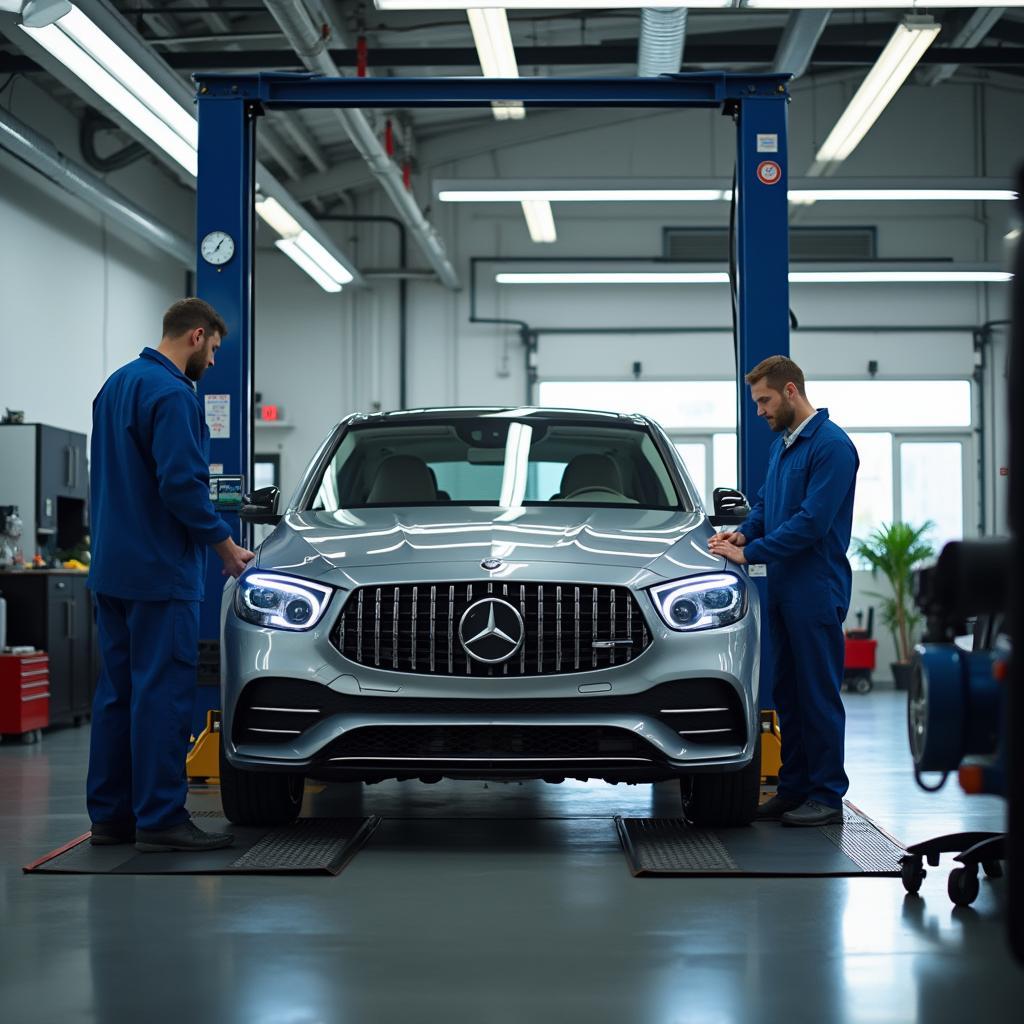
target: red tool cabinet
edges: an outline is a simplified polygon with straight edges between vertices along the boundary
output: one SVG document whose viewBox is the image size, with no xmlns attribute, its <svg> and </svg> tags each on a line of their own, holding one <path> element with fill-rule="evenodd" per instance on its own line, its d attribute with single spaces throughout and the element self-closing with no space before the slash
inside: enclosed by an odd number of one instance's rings
<svg viewBox="0 0 1024 1024">
<path fill-rule="evenodd" d="M 49 726 L 50 687 L 49 682 L 49 659 L 46 653 L 37 652 L 29 654 L 0 654 L 0 734 L 26 734 Z"/>
</svg>

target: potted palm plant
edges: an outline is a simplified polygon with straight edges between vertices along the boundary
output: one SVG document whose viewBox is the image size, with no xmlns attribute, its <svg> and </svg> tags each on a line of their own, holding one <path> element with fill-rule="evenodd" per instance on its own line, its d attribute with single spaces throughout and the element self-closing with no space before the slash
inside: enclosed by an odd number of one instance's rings
<svg viewBox="0 0 1024 1024">
<path fill-rule="evenodd" d="M 880 601 L 882 621 L 892 634 L 897 654 L 897 661 L 891 665 L 896 688 L 906 690 L 909 686 L 913 648 L 921 618 L 913 606 L 912 573 L 915 566 L 934 555 L 934 548 L 923 536 L 935 525 L 929 521 L 918 527 L 902 522 L 884 523 L 865 539 L 854 539 L 854 553 L 869 565 L 873 576 L 882 575 L 888 582 L 892 591 L 891 595 L 876 593 L 868 594 Z"/>
</svg>

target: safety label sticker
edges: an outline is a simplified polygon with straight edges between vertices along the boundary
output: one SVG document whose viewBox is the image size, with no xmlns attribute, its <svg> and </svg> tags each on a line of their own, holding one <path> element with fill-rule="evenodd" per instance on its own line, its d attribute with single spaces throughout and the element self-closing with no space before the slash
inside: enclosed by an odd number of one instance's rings
<svg viewBox="0 0 1024 1024">
<path fill-rule="evenodd" d="M 748 577 L 767 577 L 767 565 L 756 563 L 748 564 Z"/>
<path fill-rule="evenodd" d="M 782 170 L 780 165 L 774 161 L 762 161 L 757 168 L 757 176 L 760 182 L 766 185 L 773 185 L 778 183 L 782 177 Z"/>
<path fill-rule="evenodd" d="M 230 439 L 230 412 L 231 396 L 227 394 L 207 394 L 205 398 L 205 418 L 212 439 Z"/>
<path fill-rule="evenodd" d="M 760 134 L 756 134 L 756 150 L 760 153 L 775 153 L 779 152 L 778 137 L 777 133 L 770 133 Z"/>
</svg>

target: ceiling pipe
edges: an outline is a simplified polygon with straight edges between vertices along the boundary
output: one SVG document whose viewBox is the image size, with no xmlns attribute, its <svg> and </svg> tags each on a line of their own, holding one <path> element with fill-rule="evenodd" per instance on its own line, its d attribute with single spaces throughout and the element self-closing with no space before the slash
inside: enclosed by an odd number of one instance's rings
<svg viewBox="0 0 1024 1024">
<path fill-rule="evenodd" d="M 188 268 L 194 267 L 194 245 L 155 220 L 141 208 L 113 189 L 95 174 L 65 157 L 51 142 L 7 112 L 0 108 L 0 148 L 32 168 L 65 191 L 109 219 L 130 230 L 147 242 L 167 253 Z"/>
<path fill-rule="evenodd" d="M 653 77 L 663 74 L 675 74 L 681 70 L 688 10 L 684 8 L 658 9 L 642 9 L 637 61 L 637 77 Z"/>
<path fill-rule="evenodd" d="M 334 108 L 334 114 L 343 126 L 351 141 L 397 210 L 399 215 L 410 231 L 412 237 L 444 285 L 452 290 L 459 287 L 458 277 L 446 253 L 443 242 L 436 230 L 424 216 L 413 194 L 405 188 L 401 170 L 387 154 L 366 117 L 359 109 Z M 343 77 L 329 51 L 327 39 L 317 30 L 301 0 L 264 0 L 265 5 L 308 70 L 332 77 Z"/>
<path fill-rule="evenodd" d="M 772 73 L 789 73 L 796 79 L 805 73 L 831 14 L 831 9 L 806 9 L 791 12 L 773 61 Z"/>
</svg>

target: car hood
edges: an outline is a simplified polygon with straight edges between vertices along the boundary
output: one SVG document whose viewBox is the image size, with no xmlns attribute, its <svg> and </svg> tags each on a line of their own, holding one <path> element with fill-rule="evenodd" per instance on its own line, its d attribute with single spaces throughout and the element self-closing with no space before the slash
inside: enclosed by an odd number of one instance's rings
<svg viewBox="0 0 1024 1024">
<path fill-rule="evenodd" d="M 703 512 L 541 507 L 527 507 L 510 512 L 499 507 L 450 507 L 388 508 L 288 513 L 259 551 L 259 566 L 314 577 L 362 569 L 352 577 L 365 580 L 394 566 L 439 563 L 474 565 L 487 558 L 517 564 L 528 572 L 530 566 L 553 568 L 555 564 L 587 565 L 604 571 L 620 568 L 625 578 L 634 578 L 640 569 L 668 579 L 724 569 L 725 561 L 707 552 L 707 540 L 712 531 Z"/>
</svg>

